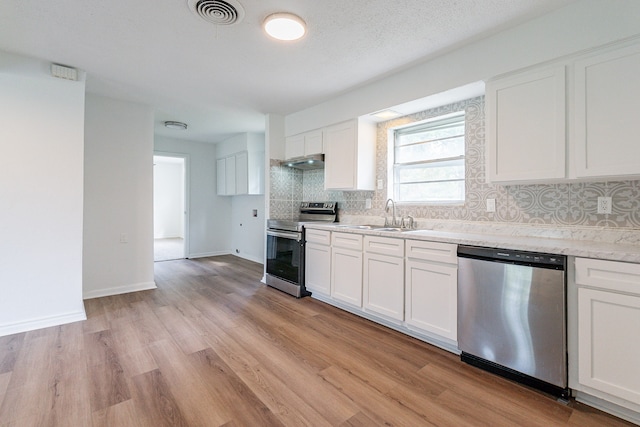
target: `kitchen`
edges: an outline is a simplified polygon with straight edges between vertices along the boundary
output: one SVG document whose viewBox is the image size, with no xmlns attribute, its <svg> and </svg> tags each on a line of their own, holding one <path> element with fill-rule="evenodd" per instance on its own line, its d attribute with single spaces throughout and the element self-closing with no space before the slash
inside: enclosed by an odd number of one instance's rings
<svg viewBox="0 0 640 427">
<path fill-rule="evenodd" d="M 637 34 L 637 29 L 632 22 L 635 10 L 631 3 L 615 3 L 626 7 L 619 10 L 599 2 L 585 2 L 524 27 L 517 31 L 495 36 L 434 59 L 429 66 L 419 65 L 387 79 L 352 91 L 339 96 L 324 105 L 284 116 L 272 115 L 268 116 L 267 146 L 269 159 L 284 159 L 284 138 L 337 123 L 394 105 L 399 105 L 420 95 L 439 94 L 472 82 L 601 45 Z M 528 187 L 516 195 L 497 193 L 482 194 L 483 199 L 496 199 L 496 215 L 502 214 L 528 221 L 547 221 L 552 228 L 558 220 L 564 226 L 562 217 L 555 218 L 552 209 L 530 204 L 527 212 L 514 212 L 507 209 L 511 199 L 526 200 L 534 195 Z M 372 197 L 372 211 L 365 210 L 369 194 L 344 192 L 333 197 L 312 197 L 316 200 L 334 200 L 348 203 L 356 215 L 381 218 L 386 197 Z M 419 218 L 449 218 L 466 215 L 464 211 L 451 211 L 443 208 L 423 208 L 414 214 L 422 228 L 426 223 Z M 43 288 L 29 288 L 26 294 L 11 295 L 6 313 L 16 313 L 12 302 L 27 299 L 29 294 L 39 295 Z M 558 191 L 557 201 L 568 203 L 572 193 L 561 184 L 554 184 L 548 191 Z M 151 143 L 146 149 L 149 153 L 135 154 L 133 167 L 149 168 L 145 161 L 153 148 Z M 49 176 L 44 173 L 23 184 L 25 193 L 42 182 L 48 182 Z M 483 202 L 478 202 L 474 212 L 479 220 L 491 218 Z M 153 280 L 146 269 L 139 278 L 130 278 L 124 283 L 145 283 Z M 53 314 L 74 312 L 77 307 L 58 306 L 49 312 Z M 132 261 L 117 261 L 148 265 L 145 255 L 133 254 Z M 68 297 L 76 302 L 81 297 L 82 288 L 76 284 Z M 623 184 L 621 195 L 634 194 L 634 184 Z M 562 36 L 566 27 L 573 28 L 575 38 L 566 41 Z M 146 182 L 149 176 L 134 174 L 132 182 Z M 73 227 L 71 234 L 75 242 L 82 246 L 81 237 Z M 491 53 L 500 50 L 510 52 L 508 59 Z M 152 120 L 146 112 L 141 112 L 139 119 L 148 123 Z M 97 219 L 87 224 L 97 227 L 108 225 Z M 513 49 L 513 40 L 529 49 Z M 293 202 L 297 194 L 283 196 L 283 200 Z M 221 202 L 224 210 L 231 211 L 230 202 Z M 4 324 L 15 322 L 16 318 L 2 318 Z M 68 195 L 69 199 L 77 206 L 77 195 Z M 146 141 L 151 138 L 146 130 L 140 137 Z M 102 258 L 106 270 L 112 258 Z M 15 256 L 7 249 L 6 259 L 13 260 Z M 608 17 L 619 25 L 612 26 L 604 17 Z M 584 21 L 593 24 L 588 30 L 584 29 Z M 41 256 L 50 256 L 54 251 L 44 251 Z M 58 298 L 54 296 L 49 301 L 49 308 Z M 603 192 L 603 187 L 596 187 L 596 195 Z M 147 229 L 149 224 L 142 222 L 140 229 Z M 614 202 L 613 209 L 619 209 L 622 205 Z M 269 217 L 269 207 L 265 207 L 265 217 Z M 76 183 L 77 178 L 69 178 L 69 183 Z M 22 157 L 21 152 L 7 152 Z M 587 218 L 581 225 L 590 225 Z M 58 158 L 60 154 L 52 153 L 53 158 Z M 52 265 L 50 271 L 60 270 Z M 594 203 L 589 195 L 585 200 Z M 273 195 L 269 194 L 267 200 L 273 199 Z M 131 108 L 127 104 L 118 107 Z M 223 249 L 233 248 L 232 244 Z M 127 121 L 127 116 L 119 119 Z M 42 244 L 38 239 L 34 244 Z M 74 255 L 78 247 L 73 247 Z M 386 171 L 380 176 L 384 179 Z M 44 115 L 35 117 L 44 119 Z M 113 161 L 118 164 L 119 158 Z"/>
</svg>

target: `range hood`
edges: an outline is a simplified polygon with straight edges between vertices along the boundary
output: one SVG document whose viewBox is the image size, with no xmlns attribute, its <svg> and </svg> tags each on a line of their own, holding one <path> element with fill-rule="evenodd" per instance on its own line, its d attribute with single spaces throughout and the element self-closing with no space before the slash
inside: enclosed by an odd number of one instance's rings
<svg viewBox="0 0 640 427">
<path fill-rule="evenodd" d="M 303 170 L 324 169 L 324 154 L 316 154 L 314 155 L 306 156 L 294 158 L 287 160 L 281 162 L 281 166 L 289 167 Z"/>
</svg>

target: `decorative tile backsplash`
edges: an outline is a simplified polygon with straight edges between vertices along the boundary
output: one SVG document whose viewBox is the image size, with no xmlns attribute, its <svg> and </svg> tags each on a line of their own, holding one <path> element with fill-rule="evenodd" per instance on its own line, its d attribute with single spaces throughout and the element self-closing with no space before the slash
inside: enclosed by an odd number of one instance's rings
<svg viewBox="0 0 640 427">
<path fill-rule="evenodd" d="M 618 228 L 640 228 L 640 181 L 626 181 L 503 186 L 485 183 L 485 141 L 484 96 L 468 100 L 413 114 L 378 124 L 376 154 L 376 179 L 385 183 L 383 190 L 346 192 L 324 190 L 324 169 L 303 171 L 280 167 L 277 160 L 271 160 L 270 177 L 271 183 L 270 214 L 272 218 L 288 219 L 297 216 L 298 205 L 302 201 L 339 201 L 339 215 L 346 216 L 384 216 L 384 205 L 387 199 L 387 136 L 389 128 L 449 113 L 466 110 L 466 202 L 459 205 L 398 204 L 397 211 L 402 215 L 411 215 L 417 219 L 434 219 L 468 221 Z M 597 199 L 600 195 L 612 197 L 613 214 L 597 214 Z M 490 198 L 496 199 L 496 212 L 486 212 L 486 201 Z M 366 198 L 372 199 L 372 209 L 365 209 Z"/>
</svg>

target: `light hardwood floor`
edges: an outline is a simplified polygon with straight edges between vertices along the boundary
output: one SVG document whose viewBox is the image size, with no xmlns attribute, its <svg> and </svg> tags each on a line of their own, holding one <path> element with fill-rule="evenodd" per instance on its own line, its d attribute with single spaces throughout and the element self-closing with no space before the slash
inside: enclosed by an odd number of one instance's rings
<svg viewBox="0 0 640 427">
<path fill-rule="evenodd" d="M 468 426 L 619 426 L 632 425 L 576 402 L 564 405 L 545 395 L 461 363 L 457 356 L 307 297 L 299 300 L 260 284 L 263 266 L 231 256 L 156 263 L 158 289 L 84 301 L 89 320 L 0 338 L 0 426 L 334 426 Z"/>
</svg>

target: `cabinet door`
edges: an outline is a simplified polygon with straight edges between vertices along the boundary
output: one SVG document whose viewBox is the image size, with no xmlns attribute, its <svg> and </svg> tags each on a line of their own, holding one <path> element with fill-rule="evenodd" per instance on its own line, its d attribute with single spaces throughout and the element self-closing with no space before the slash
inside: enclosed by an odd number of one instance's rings
<svg viewBox="0 0 640 427">
<path fill-rule="evenodd" d="M 566 177 L 566 127 L 565 96 L 566 90 L 564 65 L 557 67 L 525 72 L 489 81 L 486 88 L 487 122 L 487 177 L 489 182 L 512 182 L 556 180 Z"/>
<path fill-rule="evenodd" d="M 321 293 L 329 296 L 331 292 L 331 250 L 330 246 L 313 243 L 307 243 L 305 247 L 305 285 L 308 291 Z"/>
<path fill-rule="evenodd" d="M 422 261 L 407 259 L 405 281 L 406 303 L 405 309 L 406 323 L 417 328 L 452 340 L 457 342 L 457 267 L 430 263 Z"/>
<path fill-rule="evenodd" d="M 349 190 L 356 189 L 357 144 L 356 121 L 351 121 L 332 126 L 325 129 L 325 189 L 345 189 Z"/>
<path fill-rule="evenodd" d="M 304 155 L 320 154 L 324 153 L 323 140 L 323 134 L 322 130 L 318 130 L 309 132 L 304 135 Z"/>
<path fill-rule="evenodd" d="M 236 189 L 235 194 L 240 195 L 249 194 L 249 181 L 248 158 L 248 152 L 242 152 L 235 155 L 236 183 Z"/>
<path fill-rule="evenodd" d="M 232 195 L 236 194 L 236 167 L 235 156 L 225 157 L 225 188 L 226 186 L 225 195 Z"/>
<path fill-rule="evenodd" d="M 356 307 L 362 307 L 362 252 L 354 250 L 332 247 L 331 272 L 331 296 L 337 300 L 350 304 Z"/>
<path fill-rule="evenodd" d="M 304 140 L 304 135 L 300 134 L 285 138 L 285 159 L 289 159 L 303 156 L 305 147 Z"/>
<path fill-rule="evenodd" d="M 217 195 L 226 195 L 226 162 L 224 158 L 220 159 L 217 159 L 216 169 L 217 181 Z"/>
<path fill-rule="evenodd" d="M 638 117 L 640 104 L 640 43 L 604 53 L 595 54 L 577 61 L 574 66 L 575 90 L 575 108 L 573 109 L 575 128 L 572 132 L 572 143 L 576 159 L 576 177 L 597 177 L 635 175 L 640 175 L 640 146 L 637 142 L 637 137 L 640 133 L 640 121 Z"/>
<path fill-rule="evenodd" d="M 376 313 L 400 322 L 404 320 L 404 259 L 385 255 L 365 253 L 364 260 L 363 292 L 364 298 L 363 305 L 366 310 Z"/>
<path fill-rule="evenodd" d="M 634 296 L 594 289 L 578 288 L 578 331 L 579 383 L 640 405 L 640 346 L 638 335 L 640 328 L 640 296 Z"/>
</svg>

